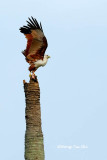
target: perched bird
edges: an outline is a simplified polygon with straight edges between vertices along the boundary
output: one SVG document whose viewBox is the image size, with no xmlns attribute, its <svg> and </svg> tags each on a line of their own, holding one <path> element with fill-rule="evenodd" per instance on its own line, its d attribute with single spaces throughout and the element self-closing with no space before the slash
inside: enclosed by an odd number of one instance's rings
<svg viewBox="0 0 107 160">
<path fill-rule="evenodd" d="M 25 22 L 27 22 L 27 26 L 24 26 L 19 29 L 21 33 L 23 33 L 25 36 L 27 40 L 27 44 L 26 49 L 22 52 L 25 57 L 26 61 L 30 64 L 29 71 L 30 71 L 30 75 L 29 75 L 30 77 L 32 72 L 34 75 L 34 72 L 41 66 L 45 66 L 48 60 L 49 57 L 50 59 L 50 56 L 46 55 L 45 54 L 46 49 L 48 45 L 47 40 L 43 32 L 42 26 L 40 22 L 40 26 L 38 23 L 36 19 L 32 17 L 31 18 L 27 18 L 30 20 Z"/>
</svg>

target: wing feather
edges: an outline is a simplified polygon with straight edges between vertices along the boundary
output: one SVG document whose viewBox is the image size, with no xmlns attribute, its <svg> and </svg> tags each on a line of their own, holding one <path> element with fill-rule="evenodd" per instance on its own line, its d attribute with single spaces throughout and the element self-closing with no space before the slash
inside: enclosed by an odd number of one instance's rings
<svg viewBox="0 0 107 160">
<path fill-rule="evenodd" d="M 34 28 L 36 27 L 34 22 L 29 18 L 28 18 L 31 24 Z"/>
<path fill-rule="evenodd" d="M 32 19 L 36 27 L 37 26 L 39 28 L 40 28 L 38 23 L 37 20 L 32 17 Z"/>
<path fill-rule="evenodd" d="M 27 45 L 26 49 L 23 53 L 25 56 L 28 63 L 30 62 L 34 62 L 40 59 L 43 59 L 45 51 L 47 47 L 47 40 L 45 36 L 44 35 L 41 23 L 40 22 L 40 26 L 38 23 L 36 19 L 32 17 L 31 18 L 33 19 L 27 18 L 30 20 L 25 22 L 27 22 L 27 26 L 24 26 L 20 28 L 20 32 L 22 32 L 25 36 L 27 39 Z"/>
</svg>

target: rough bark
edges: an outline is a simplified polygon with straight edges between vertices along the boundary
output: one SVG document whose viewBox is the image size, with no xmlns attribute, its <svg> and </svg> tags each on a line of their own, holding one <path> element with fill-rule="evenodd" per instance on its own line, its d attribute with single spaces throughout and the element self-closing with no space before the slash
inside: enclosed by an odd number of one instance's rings
<svg viewBox="0 0 107 160">
<path fill-rule="evenodd" d="M 43 136 L 41 126 L 41 118 L 40 101 L 40 90 L 39 85 L 37 80 L 37 78 L 35 83 L 32 79 L 29 83 L 26 83 L 24 80 L 24 87 L 26 102 L 25 115 L 26 121 L 26 125 L 25 142 L 25 160 L 44 160 L 44 151 Z"/>
</svg>

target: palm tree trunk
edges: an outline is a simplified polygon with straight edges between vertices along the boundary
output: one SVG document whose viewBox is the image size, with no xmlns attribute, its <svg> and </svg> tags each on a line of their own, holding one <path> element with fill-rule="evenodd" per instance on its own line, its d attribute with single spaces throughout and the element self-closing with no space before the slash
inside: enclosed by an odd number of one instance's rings
<svg viewBox="0 0 107 160">
<path fill-rule="evenodd" d="M 26 101 L 26 107 L 25 111 L 26 115 L 25 114 L 26 121 L 26 125 L 25 142 L 25 160 L 44 160 L 44 151 L 43 136 L 41 126 L 41 118 L 40 101 L 40 90 L 38 82 L 38 80 L 37 79 L 35 83 L 31 78 L 29 83 L 26 83 L 24 80 L 24 89 Z"/>
</svg>

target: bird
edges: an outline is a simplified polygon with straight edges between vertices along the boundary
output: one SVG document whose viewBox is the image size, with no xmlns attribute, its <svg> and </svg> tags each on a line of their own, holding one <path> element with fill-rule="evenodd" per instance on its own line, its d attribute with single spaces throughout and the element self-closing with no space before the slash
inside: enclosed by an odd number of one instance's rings
<svg viewBox="0 0 107 160">
<path fill-rule="evenodd" d="M 48 60 L 50 57 L 49 55 L 45 55 L 45 52 L 48 46 L 47 38 L 45 37 L 42 26 L 41 22 L 40 21 L 40 25 L 37 20 L 31 16 L 31 18 L 28 17 L 29 21 L 25 21 L 27 22 L 27 25 L 20 28 L 20 32 L 24 34 L 26 39 L 27 39 L 27 43 L 26 48 L 22 53 L 25 57 L 26 62 L 28 62 L 30 66 L 28 67 L 30 68 L 28 68 L 30 72 L 29 76 L 35 75 L 35 71 L 40 67 L 42 66 L 42 67 L 46 65 L 48 61 Z"/>
</svg>

